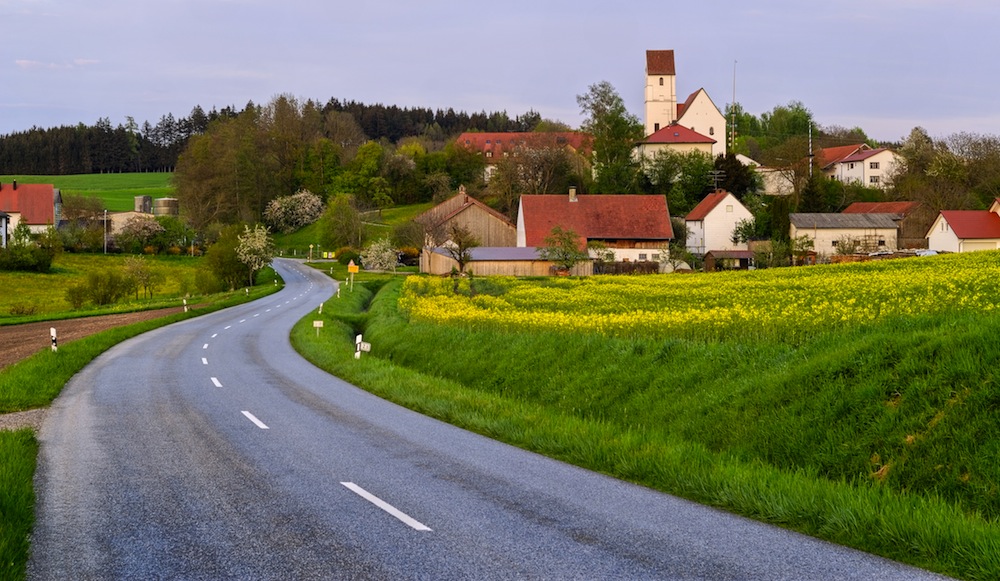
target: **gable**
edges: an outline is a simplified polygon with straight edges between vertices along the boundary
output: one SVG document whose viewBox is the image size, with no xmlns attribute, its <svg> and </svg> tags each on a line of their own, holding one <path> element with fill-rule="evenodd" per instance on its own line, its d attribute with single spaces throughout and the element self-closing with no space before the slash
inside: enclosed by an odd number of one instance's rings
<svg viewBox="0 0 1000 581">
<path fill-rule="evenodd" d="M 653 195 L 585 195 L 578 195 L 575 202 L 565 195 L 526 195 L 521 197 L 519 224 L 523 224 L 526 246 L 544 246 L 544 240 L 556 226 L 573 231 L 584 239 L 627 240 L 668 240 L 674 238 L 665 197 Z"/>
<path fill-rule="evenodd" d="M 941 210 L 940 215 L 947 223 L 956 236 L 961 239 L 1000 239 L 1000 215 L 989 211 L 963 210 Z"/>
<path fill-rule="evenodd" d="M 817 157 L 818 166 L 824 169 L 848 157 L 861 151 L 869 150 L 871 148 L 864 143 L 852 145 L 823 148 L 819 150 Z"/>
<path fill-rule="evenodd" d="M 686 221 L 702 221 L 718 206 L 727 198 L 731 198 L 734 205 L 743 206 L 736 198 L 726 191 L 720 190 L 709 194 L 697 205 L 689 213 L 685 218 Z"/>
</svg>

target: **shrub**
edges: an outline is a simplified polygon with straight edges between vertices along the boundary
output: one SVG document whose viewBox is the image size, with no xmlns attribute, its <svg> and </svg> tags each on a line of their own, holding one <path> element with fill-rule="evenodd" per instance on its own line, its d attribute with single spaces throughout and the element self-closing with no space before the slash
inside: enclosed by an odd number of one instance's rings
<svg viewBox="0 0 1000 581">
<path fill-rule="evenodd" d="M 394 271 L 398 261 L 398 252 L 389 239 L 383 239 L 372 243 L 365 249 L 361 252 L 361 260 L 366 269 L 380 271 Z"/>
<path fill-rule="evenodd" d="M 353 260 L 357 265 L 360 260 L 360 254 L 352 248 L 345 247 L 338 250 L 336 254 L 337 259 L 340 264 L 345 265 L 349 264 Z"/>
</svg>

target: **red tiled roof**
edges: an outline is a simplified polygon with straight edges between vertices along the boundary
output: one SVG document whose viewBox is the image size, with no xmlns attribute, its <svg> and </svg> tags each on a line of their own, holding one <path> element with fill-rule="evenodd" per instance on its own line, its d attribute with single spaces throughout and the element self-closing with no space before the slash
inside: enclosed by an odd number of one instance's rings
<svg viewBox="0 0 1000 581">
<path fill-rule="evenodd" d="M 700 89 L 696 91 L 688 96 L 684 103 L 677 104 L 677 118 L 679 119 L 683 116 L 684 112 L 688 109 L 695 99 L 699 92 L 700 92 L 704 89 Z"/>
<path fill-rule="evenodd" d="M 820 149 L 816 157 L 820 168 L 826 168 L 832 164 L 837 162 L 864 149 L 869 147 L 864 144 L 851 145 L 825 148 Z"/>
<path fill-rule="evenodd" d="M 649 135 L 643 142 L 647 144 L 677 144 L 700 143 L 717 143 L 714 139 L 696 132 L 684 126 L 673 123 Z"/>
<path fill-rule="evenodd" d="M 878 213 L 897 214 L 904 215 L 908 214 L 921 204 L 919 202 L 905 201 L 897 201 L 895 202 L 854 202 L 847 207 L 841 212 L 846 214 L 859 213 Z"/>
<path fill-rule="evenodd" d="M 961 239 L 1000 239 L 1000 215 L 989 211 L 963 210 L 942 210 L 941 214 L 957 237 Z"/>
<path fill-rule="evenodd" d="M 876 149 L 869 149 L 858 151 L 838 161 L 842 162 L 857 162 L 861 161 L 888 150 L 885 148 L 878 148 Z"/>
<path fill-rule="evenodd" d="M 674 50 L 646 50 L 646 75 L 675 75 Z"/>
<path fill-rule="evenodd" d="M 521 197 L 521 208 L 527 246 L 545 246 L 544 239 L 549 236 L 555 226 L 574 231 L 584 239 L 621 240 L 668 240 L 674 237 L 665 197 L 656 195 L 596 195 L 580 194 L 573 203 L 567 195 L 525 195 Z"/>
<path fill-rule="evenodd" d="M 589 152 L 592 137 L 585 133 L 572 131 L 570 132 L 470 132 L 462 133 L 456 140 L 457 144 L 482 153 L 492 150 L 494 158 L 501 157 L 504 151 L 511 151 L 520 146 L 529 147 L 563 146 L 572 148 L 576 151 L 585 154 Z"/>
<path fill-rule="evenodd" d="M 54 225 L 55 191 L 53 184 L 18 184 L 15 191 L 13 183 L 1 183 L 0 188 L 0 211 L 20 214 L 20 220 L 29 225 Z"/>
<path fill-rule="evenodd" d="M 685 218 L 686 221 L 699 221 L 704 219 L 723 199 L 727 197 L 729 193 L 723 189 L 709 194 L 697 205 L 693 208 Z"/>
</svg>

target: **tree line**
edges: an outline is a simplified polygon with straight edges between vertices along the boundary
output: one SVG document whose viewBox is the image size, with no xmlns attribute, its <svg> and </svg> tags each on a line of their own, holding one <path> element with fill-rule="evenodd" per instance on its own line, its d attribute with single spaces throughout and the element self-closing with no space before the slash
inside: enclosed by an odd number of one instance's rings
<svg viewBox="0 0 1000 581">
<path fill-rule="evenodd" d="M 0 136 L 0 174 L 51 175 L 161 171 L 173 171 L 180 155 L 192 137 L 204 134 L 212 123 L 231 119 L 260 108 L 250 101 L 241 111 L 231 106 L 206 112 L 201 106 L 195 106 L 187 117 L 176 118 L 171 114 L 164 114 L 154 125 L 147 121 L 140 124 L 131 116 L 116 126 L 105 116 L 92 125 L 80 124 L 45 128 L 34 127 Z M 408 108 L 393 105 L 371 104 L 333 98 L 324 104 L 307 100 L 309 109 L 324 118 L 348 113 L 366 137 L 377 140 L 383 139 L 394 143 L 408 136 L 428 136 L 435 141 L 442 141 L 463 131 L 531 131 L 543 120 L 534 110 L 512 118 L 505 112 L 488 112 L 468 113 L 452 109 Z"/>
</svg>

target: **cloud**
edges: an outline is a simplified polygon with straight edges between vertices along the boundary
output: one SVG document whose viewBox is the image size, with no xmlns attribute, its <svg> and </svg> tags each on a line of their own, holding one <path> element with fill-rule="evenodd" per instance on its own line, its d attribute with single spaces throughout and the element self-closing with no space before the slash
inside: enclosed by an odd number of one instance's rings
<svg viewBox="0 0 1000 581">
<path fill-rule="evenodd" d="M 14 61 L 16 66 L 23 70 L 48 70 L 52 71 L 76 69 L 99 64 L 101 61 L 94 59 L 87 59 L 77 58 L 68 63 L 63 63 L 45 62 L 27 59 L 17 59 Z"/>
</svg>

